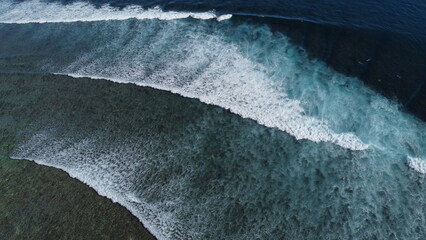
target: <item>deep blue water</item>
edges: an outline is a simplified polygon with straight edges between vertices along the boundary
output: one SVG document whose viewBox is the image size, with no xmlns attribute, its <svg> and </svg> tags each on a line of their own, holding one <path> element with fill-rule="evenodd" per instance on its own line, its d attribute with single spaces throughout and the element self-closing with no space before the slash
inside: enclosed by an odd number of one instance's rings
<svg viewBox="0 0 426 240">
<path fill-rule="evenodd" d="M 347 0 L 337 1 L 322 0 L 318 1 L 306 0 L 289 0 L 239 1 L 235 0 L 215 1 L 210 0 L 198 1 L 179 0 L 171 1 L 159 1 L 161 0 L 147 1 L 140 0 L 132 1 L 122 1 L 118 0 L 106 1 L 95 0 L 90 2 L 100 5 L 108 3 L 114 6 L 118 6 L 122 7 L 133 4 L 139 5 L 143 7 L 150 7 L 159 6 L 164 10 L 204 11 L 215 10 L 220 14 L 229 13 L 236 15 L 244 15 L 267 16 L 288 19 L 294 19 L 308 21 L 321 24 L 337 25 L 350 28 L 354 28 L 378 30 L 395 33 L 408 34 L 421 38 L 425 38 L 426 27 L 424 23 L 426 19 L 426 3 L 414 0 L 360 1 Z M 64 3 L 70 3 L 75 1 L 60 1 Z"/>
<path fill-rule="evenodd" d="M 419 2 L 398 1 L 255 1 L 175 1 L 47 2 L 35 0 L 18 2 L 4 1 L 0 3 L 0 71 L 7 79 L 11 74 L 17 78 L 13 92 L 21 93 L 23 88 L 34 88 L 40 102 L 38 114 L 18 113 L 20 117 L 31 119 L 29 126 L 23 126 L 13 157 L 33 160 L 39 163 L 63 169 L 104 195 L 125 206 L 160 239 L 425 239 L 426 195 L 425 189 L 426 159 L 426 90 L 425 5 Z M 10 109 L 1 119 L 1 128 L 7 128 L 16 118 L 11 100 L 3 100 Z M 39 74 L 48 74 L 42 80 L 50 89 L 36 80 Z M 34 81 L 19 79 L 20 74 L 34 77 Z M 110 104 L 113 98 L 121 107 Z M 104 80 L 115 82 L 109 85 Z"/>
</svg>

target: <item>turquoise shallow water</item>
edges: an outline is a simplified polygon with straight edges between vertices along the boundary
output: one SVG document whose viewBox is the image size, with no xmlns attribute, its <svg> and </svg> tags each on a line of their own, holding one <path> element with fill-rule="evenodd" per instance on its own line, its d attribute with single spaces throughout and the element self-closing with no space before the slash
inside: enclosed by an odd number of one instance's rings
<svg viewBox="0 0 426 240">
<path fill-rule="evenodd" d="M 419 239 L 425 238 L 425 153 L 426 127 L 425 123 L 402 111 L 397 103 L 383 97 L 362 84 L 361 80 L 337 73 L 322 62 L 308 57 L 303 48 L 295 45 L 284 34 L 273 31 L 266 25 L 249 21 L 201 15 L 189 18 L 156 10 L 162 17 L 150 17 L 122 18 L 123 12 L 77 5 L 82 15 L 58 15 L 59 19 L 52 19 L 51 11 L 25 15 L 1 23 L 0 63 L 2 94 L 0 123 L 3 131 L 14 133 L 16 143 L 10 157 L 33 160 L 38 163 L 62 169 L 106 196 L 126 207 L 159 239 Z M 114 18 L 102 19 L 104 11 L 113 11 Z"/>
</svg>

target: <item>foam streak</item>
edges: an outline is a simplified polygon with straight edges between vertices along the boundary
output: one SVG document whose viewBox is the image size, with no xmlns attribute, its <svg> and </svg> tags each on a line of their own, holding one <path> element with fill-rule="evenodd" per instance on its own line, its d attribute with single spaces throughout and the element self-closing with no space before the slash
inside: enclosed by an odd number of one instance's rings
<svg viewBox="0 0 426 240">
<path fill-rule="evenodd" d="M 81 2 L 75 2 L 71 4 L 65 5 L 57 3 L 46 3 L 39 0 L 27 1 L 17 4 L 6 2 L 0 4 L 0 23 L 17 23 L 21 24 L 28 23 L 50 23 L 86 21 L 124 20 L 133 18 L 140 19 L 152 19 L 169 20 L 182 19 L 192 17 L 192 18 L 205 20 L 210 19 L 216 19 L 219 21 L 227 20 L 233 16 L 231 14 L 217 16 L 214 11 L 197 13 L 191 12 L 178 12 L 172 11 L 166 12 L 162 11 L 158 6 L 150 9 L 144 9 L 139 6 L 131 5 L 121 9 L 116 8 L 109 5 L 104 5 L 99 8 L 87 3 Z"/>
</svg>

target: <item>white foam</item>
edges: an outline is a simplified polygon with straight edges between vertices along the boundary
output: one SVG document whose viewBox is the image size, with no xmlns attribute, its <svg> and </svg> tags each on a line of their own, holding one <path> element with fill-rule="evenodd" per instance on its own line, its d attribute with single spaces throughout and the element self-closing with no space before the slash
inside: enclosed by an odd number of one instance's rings
<svg viewBox="0 0 426 240">
<path fill-rule="evenodd" d="M 38 0 L 33 0 L 15 4 L 7 1 L 0 3 L 0 23 L 17 23 L 21 24 L 28 23 L 51 23 L 66 22 L 89 21 L 124 20 L 133 18 L 140 19 L 149 19 L 172 20 L 192 17 L 192 18 L 205 20 L 210 19 L 216 19 L 219 21 L 230 19 L 233 15 L 216 15 L 214 11 L 204 12 L 178 12 L 174 11 L 164 12 L 158 6 L 150 9 L 144 9 L 139 6 L 131 5 L 121 9 L 108 5 L 104 5 L 98 8 L 88 3 L 80 2 L 75 2 L 71 4 L 64 5 L 59 3 L 49 3 Z"/>
<path fill-rule="evenodd" d="M 222 21 L 227 20 L 232 18 L 232 14 L 224 14 L 226 15 L 221 15 L 217 17 L 218 22 L 219 21 Z"/>
<path fill-rule="evenodd" d="M 197 36 L 195 40 L 187 37 L 184 43 L 175 45 L 175 50 L 166 52 L 160 57 L 151 61 L 155 62 L 153 67 L 158 69 L 147 74 L 147 59 L 149 54 L 162 46 L 148 46 L 146 50 L 135 50 L 131 44 L 122 49 L 122 56 L 115 56 L 120 59 L 119 63 L 111 64 L 111 59 L 94 58 L 91 56 L 100 56 L 95 52 L 89 53 L 57 74 L 66 74 L 73 77 L 85 77 L 110 80 L 121 83 L 133 83 L 140 86 L 145 86 L 168 91 L 190 98 L 196 98 L 205 103 L 222 107 L 245 118 L 250 118 L 265 126 L 277 128 L 290 134 L 299 139 L 306 139 L 316 142 L 331 142 L 345 148 L 353 150 L 364 150 L 369 147 L 351 132 L 336 133 L 324 122 L 306 114 L 299 100 L 289 98 L 284 88 L 267 74 L 270 69 L 241 55 L 237 46 L 227 43 L 216 37 L 201 39 Z M 288 62 L 291 71 L 304 71 L 296 66 L 292 67 L 292 61 L 300 61 L 295 58 Z M 182 51 L 189 51 L 182 59 L 176 59 Z M 290 45 L 285 51 L 292 51 L 297 48 Z M 190 75 L 199 70 L 201 65 L 202 74 Z M 131 56 L 133 51 L 138 53 L 146 52 L 137 56 Z M 313 65 L 312 67 L 324 67 Z"/>
<path fill-rule="evenodd" d="M 137 197 L 136 196 L 134 193 L 128 192 L 130 193 L 126 193 L 125 196 L 127 197 L 128 201 L 135 203 L 142 203 L 141 199 L 140 199 Z"/>
<path fill-rule="evenodd" d="M 426 160 L 419 158 L 407 156 L 408 162 L 408 166 L 415 170 L 416 171 L 423 174 L 426 174 Z"/>
<path fill-rule="evenodd" d="M 364 150 L 369 147 L 351 133 L 335 133 L 323 122 L 312 117 L 305 116 L 301 107 L 298 101 L 289 99 L 283 94 L 275 90 L 271 85 L 254 82 L 235 83 L 237 82 L 226 82 L 226 80 L 232 80 L 232 77 L 225 78 L 223 82 L 216 82 L 213 87 L 208 83 L 209 79 L 205 78 L 198 82 L 193 82 L 185 86 L 185 88 L 179 88 L 172 86 L 164 85 L 163 82 L 171 81 L 168 79 L 161 80 L 161 83 L 152 83 L 132 82 L 127 79 L 113 78 L 106 76 L 99 76 L 79 74 L 66 74 L 76 78 L 87 77 L 95 79 L 105 79 L 120 83 L 132 83 L 141 86 L 164 90 L 186 97 L 198 99 L 205 103 L 219 106 L 228 109 L 244 118 L 250 118 L 265 126 L 277 128 L 290 134 L 299 139 L 306 139 L 316 142 L 331 142 L 344 148 L 354 150 Z"/>
<path fill-rule="evenodd" d="M 100 195 L 106 197 L 128 209 L 133 215 L 137 217 L 148 230 L 159 240 L 172 239 L 177 239 L 174 237 L 175 227 L 179 224 L 175 217 L 160 208 L 163 203 L 157 204 L 150 203 L 138 197 L 136 193 L 132 192 L 129 188 L 133 187 L 132 177 L 138 176 L 138 161 L 144 161 L 140 154 L 144 152 L 144 149 L 134 152 L 135 146 L 130 143 L 140 142 L 135 139 L 130 141 L 126 146 L 119 144 L 109 145 L 103 150 L 99 150 L 104 147 L 98 144 L 110 144 L 108 136 L 104 136 L 92 135 L 91 138 L 77 139 L 67 137 L 63 138 L 55 135 L 55 128 L 53 127 L 48 130 L 35 133 L 31 138 L 17 148 L 17 153 L 10 158 L 17 159 L 23 159 L 33 161 L 41 165 L 53 167 L 65 171 L 73 178 L 77 179 L 91 187 Z M 184 227 L 180 226 L 186 232 L 192 231 Z M 134 161 L 136 155 L 139 159 Z"/>
</svg>

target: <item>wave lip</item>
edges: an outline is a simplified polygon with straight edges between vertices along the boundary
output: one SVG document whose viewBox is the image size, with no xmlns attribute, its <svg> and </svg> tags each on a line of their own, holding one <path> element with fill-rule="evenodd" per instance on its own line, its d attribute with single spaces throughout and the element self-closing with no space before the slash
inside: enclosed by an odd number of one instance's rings
<svg viewBox="0 0 426 240">
<path fill-rule="evenodd" d="M 188 18 L 190 17 L 203 20 L 214 19 L 221 21 L 232 18 L 232 14 L 220 15 L 216 15 L 214 11 L 202 12 L 180 12 L 172 11 L 164 12 L 158 6 L 150 9 L 144 9 L 140 6 L 134 5 L 126 6 L 123 10 L 106 4 L 98 8 L 88 3 L 80 2 L 75 2 L 71 4 L 65 5 L 57 3 L 46 3 L 39 0 L 34 1 L 28 1 L 21 3 L 5 2 L 0 4 L 0 23 L 15 23 L 19 24 L 32 23 L 51 23 L 87 21 L 96 21 L 123 20 L 135 18 L 140 20 L 147 19 L 172 20 Z"/>
</svg>

